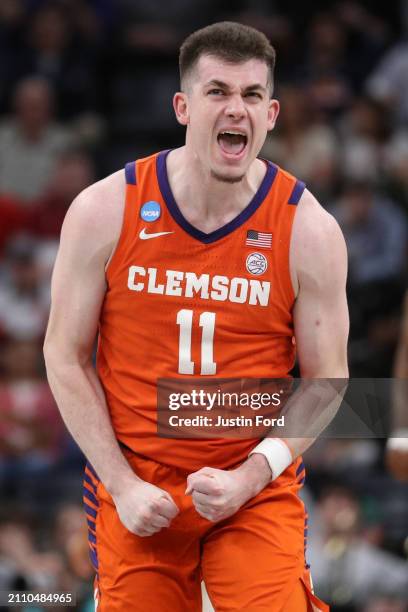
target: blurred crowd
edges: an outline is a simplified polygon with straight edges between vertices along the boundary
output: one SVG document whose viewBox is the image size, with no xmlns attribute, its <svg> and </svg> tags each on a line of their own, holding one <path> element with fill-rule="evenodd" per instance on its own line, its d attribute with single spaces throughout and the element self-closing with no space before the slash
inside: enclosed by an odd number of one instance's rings
<svg viewBox="0 0 408 612">
<path fill-rule="evenodd" d="M 92 572 L 87 557 L 85 524 L 79 504 L 82 457 L 64 429 L 47 384 L 41 350 L 50 302 L 50 280 L 62 222 L 72 199 L 92 182 L 122 167 L 126 161 L 166 148 L 182 145 L 184 134 L 173 116 L 171 99 L 178 86 L 177 54 L 180 43 L 190 31 L 222 19 L 236 20 L 263 30 L 277 49 L 276 97 L 281 101 L 281 112 L 276 129 L 268 136 L 261 154 L 299 177 L 337 219 L 345 235 L 349 254 L 348 294 L 351 319 L 349 359 L 351 377 L 392 377 L 397 346 L 401 339 L 402 309 L 408 274 L 408 2 L 385 3 L 348 1 L 307 4 L 275 0 L 174 0 L 170 3 L 153 0 L 0 0 L 0 314 L 0 590 L 13 588 L 76 591 L 79 612 L 88 612 L 92 606 Z M 384 466 L 383 442 L 374 440 L 327 440 L 317 443 L 306 456 L 310 469 L 305 492 L 310 511 L 309 554 L 316 590 L 339 612 L 406 612 L 408 608 L 408 487 L 394 480 Z M 25 607 L 23 612 L 34 612 L 41 608 Z"/>
</svg>

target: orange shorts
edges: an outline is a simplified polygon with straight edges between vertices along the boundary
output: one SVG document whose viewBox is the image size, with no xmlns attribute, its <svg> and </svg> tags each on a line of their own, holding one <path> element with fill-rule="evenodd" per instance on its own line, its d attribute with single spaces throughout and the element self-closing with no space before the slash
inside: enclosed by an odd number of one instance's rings
<svg viewBox="0 0 408 612">
<path fill-rule="evenodd" d="M 169 527 L 149 537 L 140 537 L 128 531 L 119 520 L 113 501 L 89 464 L 85 469 L 84 500 L 88 522 L 91 559 L 96 572 L 95 587 L 98 612 L 198 612 L 202 611 L 201 580 L 204 580 L 209 597 L 217 612 L 243 611 L 248 612 L 325 612 L 330 609 L 313 595 L 304 556 L 306 515 L 303 503 L 297 494 L 300 486 L 295 479 L 282 476 L 243 506 L 235 515 L 218 523 L 209 522 L 196 513 L 190 496 L 184 494 L 188 472 L 156 463 L 126 452 L 126 457 L 139 477 L 169 491 L 180 511 Z"/>
</svg>

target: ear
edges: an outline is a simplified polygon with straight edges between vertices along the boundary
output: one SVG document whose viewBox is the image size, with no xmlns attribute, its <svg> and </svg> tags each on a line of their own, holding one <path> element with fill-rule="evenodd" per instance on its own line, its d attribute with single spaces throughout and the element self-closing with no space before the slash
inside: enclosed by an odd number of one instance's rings
<svg viewBox="0 0 408 612">
<path fill-rule="evenodd" d="M 274 127 L 279 113 L 280 107 L 279 101 L 275 99 L 271 99 L 269 104 L 268 113 L 268 122 L 267 120 L 268 131 L 272 130 Z"/>
<path fill-rule="evenodd" d="M 182 92 L 177 92 L 173 98 L 173 106 L 176 116 L 178 122 L 182 125 L 186 125 L 189 123 L 188 102 L 187 95 Z"/>
</svg>

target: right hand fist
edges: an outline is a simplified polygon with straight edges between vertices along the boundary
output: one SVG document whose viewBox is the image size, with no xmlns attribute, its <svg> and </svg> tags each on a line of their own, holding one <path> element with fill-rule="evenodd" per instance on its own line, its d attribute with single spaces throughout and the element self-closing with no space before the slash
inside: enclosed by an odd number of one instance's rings
<svg viewBox="0 0 408 612">
<path fill-rule="evenodd" d="M 144 481 L 133 484 L 121 493 L 114 496 L 114 502 L 120 519 L 123 525 L 131 532 L 142 537 L 150 536 L 169 526 L 174 517 L 178 514 L 179 510 L 169 493 L 147 482 L 142 482 Z"/>
</svg>

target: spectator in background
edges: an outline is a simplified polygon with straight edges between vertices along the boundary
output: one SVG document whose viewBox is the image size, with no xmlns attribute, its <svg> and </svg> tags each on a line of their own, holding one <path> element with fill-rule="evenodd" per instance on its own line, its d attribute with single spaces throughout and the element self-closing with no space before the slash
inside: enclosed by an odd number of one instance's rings
<svg viewBox="0 0 408 612">
<path fill-rule="evenodd" d="M 391 194 L 400 205 L 408 220 L 408 129 L 401 129 L 396 131 L 387 144 L 385 155 L 386 185 L 387 192 Z"/>
<path fill-rule="evenodd" d="M 345 184 L 341 198 L 330 211 L 338 221 L 344 233 L 348 249 L 350 282 L 353 287 L 357 287 L 370 283 L 391 280 L 400 280 L 405 269 L 408 240 L 407 221 L 396 205 L 381 193 L 375 191 L 374 185 L 367 181 L 350 181 Z"/>
<path fill-rule="evenodd" d="M 62 557 L 54 551 L 38 551 L 35 541 L 34 531 L 26 517 L 18 518 L 18 514 L 9 514 L 10 518 L 0 521 L 0 588 L 6 590 L 20 589 L 33 591 L 37 589 L 41 591 L 56 591 L 61 590 L 60 580 L 64 569 Z"/>
<path fill-rule="evenodd" d="M 369 602 L 361 608 L 361 612 L 407 612 L 406 600 L 393 596 L 386 597 L 379 597 L 374 599 L 370 598 Z"/>
<path fill-rule="evenodd" d="M 0 520 L 0 590 L 20 590 L 60 592 L 69 592 L 75 594 L 77 612 L 92 612 L 95 608 L 92 581 L 93 570 L 89 561 L 85 523 L 81 507 L 71 503 L 66 503 L 61 505 L 56 514 L 54 531 L 49 530 L 49 522 L 42 515 L 37 521 L 34 516 L 21 515 L 17 508 L 10 508 Z M 29 605 L 19 608 L 22 612 L 42 612 L 43 606 Z M 51 612 L 59 612 L 60 606 L 46 608 Z M 40 533 L 48 535 L 39 544 L 38 537 Z"/>
<path fill-rule="evenodd" d="M 395 349 L 399 330 L 399 311 L 403 292 L 402 287 L 407 258 L 408 240 L 407 220 L 397 206 L 374 188 L 373 184 L 367 181 L 349 181 L 344 186 L 342 195 L 331 211 L 341 226 L 347 243 L 349 262 L 349 303 L 351 323 L 350 348 L 350 358 L 353 376 L 374 376 L 385 377 L 390 376 L 393 353 Z"/>
<path fill-rule="evenodd" d="M 21 41 L 21 35 L 25 14 L 23 4 L 23 0 L 2 0 L 0 3 L 0 52 L 2 60 L 0 63 L 0 108 L 2 113 L 9 94 L 10 84 L 15 77 L 16 65 L 16 55 L 18 46 Z"/>
<path fill-rule="evenodd" d="M 2 194 L 15 196 L 28 205 L 30 201 L 43 195 L 54 170 L 56 158 L 72 144 L 72 136 L 61 127 L 53 121 L 53 93 L 51 87 L 44 79 L 37 77 L 30 77 L 18 83 L 15 91 L 14 100 L 15 114 L 1 123 L 0 128 L 0 189 Z"/>
<path fill-rule="evenodd" d="M 43 197 L 23 204 L 16 198 L 0 195 L 0 258 L 8 242 L 15 236 L 25 233 L 40 240 L 37 246 L 31 240 L 30 244 L 40 257 L 43 250 L 49 248 L 48 241 L 53 240 L 58 241 L 62 223 L 69 206 L 77 195 L 95 180 L 95 172 L 92 159 L 85 152 L 78 149 L 73 149 L 61 154 L 55 161 L 55 168 Z M 44 280 L 50 279 L 49 274 Z"/>
<path fill-rule="evenodd" d="M 44 278 L 38 259 L 37 245 L 34 240 L 21 235 L 10 243 L 4 263 L 3 275 L 0 280 L 0 333 L 18 339 L 37 340 L 42 338 L 46 323 L 49 306 L 49 278 Z"/>
<path fill-rule="evenodd" d="M 366 85 L 366 89 L 369 95 L 388 106 L 392 114 L 395 123 L 406 126 L 408 122 L 408 42 L 400 42 L 392 47 L 382 58 L 377 66 L 367 80 Z"/>
<path fill-rule="evenodd" d="M 95 102 L 94 93 L 93 67 L 99 47 L 103 42 L 99 28 L 99 22 L 90 6 L 87 20 L 82 9 L 75 12 L 79 7 L 67 2 L 42 1 L 30 13 L 26 23 L 25 39 L 17 52 L 16 65 L 16 73 L 18 80 L 34 74 L 45 78 L 51 84 L 55 92 L 59 114 L 65 120 L 89 110 Z"/>
<path fill-rule="evenodd" d="M 53 541 L 60 552 L 64 560 L 68 571 L 66 577 L 64 588 L 65 590 L 75 592 L 79 600 L 84 601 L 88 600 L 92 602 L 94 608 L 92 581 L 94 573 L 89 557 L 89 550 L 87 542 L 87 527 L 81 506 L 73 503 L 65 503 L 59 509 L 56 515 Z"/>
<path fill-rule="evenodd" d="M 61 155 L 57 161 L 54 173 L 44 197 L 32 204 L 32 208 L 28 225 L 31 234 L 43 239 L 51 239 L 59 240 L 61 226 L 68 208 L 76 196 L 95 180 L 95 174 L 91 158 L 84 152 L 77 150 L 71 150 Z"/>
<path fill-rule="evenodd" d="M 310 103 L 307 93 L 303 87 L 287 86 L 280 90 L 281 111 L 277 130 L 269 133 L 262 151 L 264 156 L 275 161 L 306 182 L 310 190 L 320 199 L 324 202 L 332 193 L 337 177 L 337 156 L 338 144 L 335 132 L 330 127 L 319 120 L 316 111 Z"/>
<path fill-rule="evenodd" d="M 383 170 L 386 147 L 390 134 L 389 115 L 382 104 L 367 97 L 358 97 L 353 102 L 350 108 L 340 122 L 340 129 L 342 144 L 342 151 L 341 158 L 343 171 L 348 180 L 363 181 L 377 181 Z"/>
<path fill-rule="evenodd" d="M 364 81 L 378 61 L 392 36 L 390 21 L 376 14 L 376 7 L 365 6 L 358 0 L 341 0 L 335 4 L 333 14 L 336 21 L 340 21 L 347 37 L 347 43 L 345 69 L 348 81 L 351 85 L 354 92 L 360 93 L 364 85 Z"/>
<path fill-rule="evenodd" d="M 355 609 L 350 606 L 361 606 L 372 598 L 389 596 L 406 600 L 408 596 L 408 574 L 405 561 L 381 550 L 376 546 L 364 540 L 361 528 L 361 511 L 358 500 L 350 490 L 343 488 L 335 488 L 325 492 L 317 504 L 314 525 L 316 529 L 311 530 L 308 546 L 309 558 L 313 571 L 315 588 L 337 609 Z"/>
<path fill-rule="evenodd" d="M 344 72 L 347 49 L 347 35 L 343 24 L 331 10 L 325 10 L 327 11 L 315 12 L 311 19 L 307 31 L 308 41 L 307 52 L 305 56 L 305 71 L 307 76 L 312 77 L 323 74 Z"/>
<path fill-rule="evenodd" d="M 348 105 L 352 92 L 347 72 L 347 36 L 346 29 L 341 21 L 330 10 L 314 14 L 312 18 L 306 33 L 308 41 L 301 71 L 302 81 L 307 88 L 311 106 L 329 120 L 336 118 Z"/>
<path fill-rule="evenodd" d="M 14 197 L 0 195 L 0 217 L 1 221 L 0 226 L 0 261 L 4 254 L 3 252 L 8 242 L 13 236 L 24 232 L 24 231 L 31 219 L 30 208 L 23 205 Z"/>
<path fill-rule="evenodd" d="M 302 68 L 303 80 L 310 85 L 310 94 L 313 104 L 329 118 L 338 118 L 351 102 L 353 95 L 360 92 L 366 75 L 372 69 L 384 48 L 389 37 L 389 26 L 385 20 L 377 17 L 359 2 L 351 0 L 343 1 L 331 8 L 320 12 L 312 11 L 311 21 L 306 29 L 307 45 Z"/>
<path fill-rule="evenodd" d="M 41 375 L 41 353 L 40 344 L 34 340 L 16 340 L 9 338 L 3 344 L 1 354 L 1 364 L 3 372 L 3 379 L 0 385 L 0 482 L 7 491 L 21 491 L 33 476 L 44 477 L 60 455 L 63 426 L 47 383 Z"/>
</svg>

